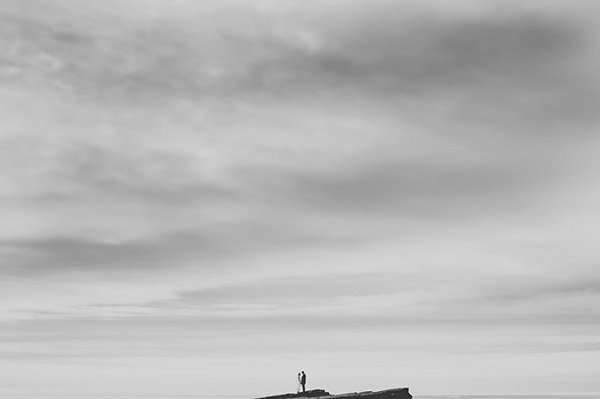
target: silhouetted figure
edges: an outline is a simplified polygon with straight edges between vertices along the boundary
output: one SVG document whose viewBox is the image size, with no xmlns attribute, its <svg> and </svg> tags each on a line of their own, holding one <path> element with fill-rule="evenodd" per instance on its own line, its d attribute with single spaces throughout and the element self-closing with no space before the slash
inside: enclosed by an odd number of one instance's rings
<svg viewBox="0 0 600 399">
<path fill-rule="evenodd" d="M 300 371 L 297 376 L 298 383 L 297 388 L 297 393 L 300 393 L 302 386 L 302 379 Z"/>
<path fill-rule="evenodd" d="M 304 371 L 302 371 L 301 374 L 301 380 L 302 392 L 305 392 L 306 380 L 306 375 Z"/>
</svg>

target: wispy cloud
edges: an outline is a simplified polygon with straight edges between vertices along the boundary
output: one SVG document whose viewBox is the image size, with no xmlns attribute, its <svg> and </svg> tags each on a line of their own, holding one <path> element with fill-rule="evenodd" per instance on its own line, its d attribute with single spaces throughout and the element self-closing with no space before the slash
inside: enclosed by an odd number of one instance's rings
<svg viewBox="0 0 600 399">
<path fill-rule="evenodd" d="M 597 7 L 596 3 L 530 2 L 432 2 L 427 5 L 386 1 L 279 2 L 261 1 L 210 2 L 143 0 L 92 2 L 87 1 L 7 1 L 0 5 L 0 119 L 0 298 L 0 322 L 6 330 L 0 341 L 0 352 L 23 366 L 36 359 L 86 362 L 90 359 L 189 358 L 189 364 L 210 368 L 203 360 L 262 355 L 274 364 L 311 359 L 326 369 L 340 363 L 320 357 L 323 352 L 356 365 L 358 357 L 410 372 L 384 352 L 401 352 L 416 364 L 440 353 L 440 367 L 460 363 L 492 388 L 494 377 L 471 367 L 479 352 L 494 357 L 488 362 L 504 368 L 503 352 L 558 375 L 559 365 L 547 366 L 546 353 L 587 362 L 598 354 L 596 341 L 598 285 L 594 266 L 598 264 L 597 111 L 600 101 Z M 395 377 L 364 366 L 383 383 Z M 439 378 L 450 391 L 461 378 Z M 237 373 L 246 379 L 246 369 L 228 364 Z M 508 371 L 505 378 L 527 386 Z M 577 385 L 572 371 L 566 370 L 573 388 Z"/>
</svg>

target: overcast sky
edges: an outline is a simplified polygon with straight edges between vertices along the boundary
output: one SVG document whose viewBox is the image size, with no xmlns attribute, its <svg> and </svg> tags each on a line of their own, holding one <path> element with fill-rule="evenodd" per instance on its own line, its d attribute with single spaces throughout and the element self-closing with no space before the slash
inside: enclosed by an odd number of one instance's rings
<svg viewBox="0 0 600 399">
<path fill-rule="evenodd" d="M 409 386 L 413 395 L 436 394 L 600 392 L 600 134 L 600 3 L 592 1 L 545 1 L 225 0 L 2 0 L 0 10 L 0 396 L 18 393 L 197 394 L 241 394 L 249 397 L 295 391 L 297 371 L 306 370 L 309 386 L 336 393 Z"/>
</svg>

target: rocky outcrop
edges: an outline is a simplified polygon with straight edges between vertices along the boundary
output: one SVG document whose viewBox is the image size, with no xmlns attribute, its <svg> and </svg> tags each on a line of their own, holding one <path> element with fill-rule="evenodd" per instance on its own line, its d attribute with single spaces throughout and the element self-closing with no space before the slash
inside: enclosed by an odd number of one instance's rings
<svg viewBox="0 0 600 399">
<path fill-rule="evenodd" d="M 331 394 L 321 389 L 314 389 L 316 390 L 311 390 L 301 393 L 296 394 L 292 393 L 278 395 L 256 398 L 257 399 L 280 399 L 301 398 L 308 397 L 312 398 L 325 397 L 331 398 Z"/>
<path fill-rule="evenodd" d="M 316 399 L 320 398 L 333 399 L 412 399 L 412 396 L 409 392 L 408 388 L 395 388 L 397 389 L 392 389 L 380 391 L 367 391 L 332 395 L 324 390 L 320 389 L 312 390 L 297 394 L 292 393 L 258 398 L 255 399 L 281 399 L 304 398 L 306 397 Z"/>
</svg>

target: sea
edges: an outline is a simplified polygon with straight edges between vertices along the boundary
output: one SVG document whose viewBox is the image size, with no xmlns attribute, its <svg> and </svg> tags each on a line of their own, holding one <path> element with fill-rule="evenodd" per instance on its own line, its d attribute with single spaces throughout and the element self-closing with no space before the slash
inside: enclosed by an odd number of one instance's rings
<svg viewBox="0 0 600 399">
<path fill-rule="evenodd" d="M 54 394 L 24 394 L 12 393 L 8 395 L 0 393 L 0 398 L 13 399 L 190 399 L 194 398 L 201 399 L 253 399 L 253 396 L 241 395 L 168 395 L 128 394 L 124 395 L 90 394 L 64 394 L 60 395 Z M 600 399 L 600 393 L 595 394 L 585 394 L 537 395 L 413 395 L 413 399 Z"/>
</svg>

